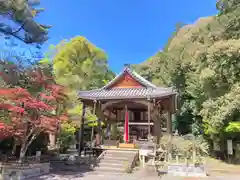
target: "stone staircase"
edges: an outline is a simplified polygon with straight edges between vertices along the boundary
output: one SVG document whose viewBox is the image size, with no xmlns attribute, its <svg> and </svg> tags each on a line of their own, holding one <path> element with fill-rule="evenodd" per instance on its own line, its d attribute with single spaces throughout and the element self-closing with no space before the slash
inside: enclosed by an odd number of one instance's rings
<svg viewBox="0 0 240 180">
<path fill-rule="evenodd" d="M 101 173 L 126 173 L 132 170 L 134 164 L 138 157 L 138 151 L 134 150 L 105 150 L 99 157 L 98 162 L 94 169 L 94 172 Z"/>
</svg>

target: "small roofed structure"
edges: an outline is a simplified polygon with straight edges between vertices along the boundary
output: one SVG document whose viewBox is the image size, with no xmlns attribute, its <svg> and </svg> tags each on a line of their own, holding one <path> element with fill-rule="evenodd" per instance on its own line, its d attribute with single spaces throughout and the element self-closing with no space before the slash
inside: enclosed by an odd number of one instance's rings
<svg viewBox="0 0 240 180">
<path fill-rule="evenodd" d="M 128 121 L 126 125 L 130 127 L 124 129 L 128 129 L 129 138 L 128 143 L 132 143 L 134 139 L 136 140 L 143 139 L 147 139 L 151 136 L 155 136 L 159 138 L 161 135 L 163 123 L 159 117 L 163 114 L 168 114 L 166 123 L 168 135 L 172 134 L 172 121 L 171 119 L 172 115 L 176 110 L 176 104 L 177 94 L 172 88 L 158 87 L 147 80 L 131 69 L 130 65 L 125 65 L 124 70 L 105 86 L 101 88 L 87 91 L 80 91 L 78 95 L 84 106 L 91 106 L 98 117 L 99 121 L 103 121 L 109 124 L 115 123 L 126 124 L 126 116 Z"/>
</svg>

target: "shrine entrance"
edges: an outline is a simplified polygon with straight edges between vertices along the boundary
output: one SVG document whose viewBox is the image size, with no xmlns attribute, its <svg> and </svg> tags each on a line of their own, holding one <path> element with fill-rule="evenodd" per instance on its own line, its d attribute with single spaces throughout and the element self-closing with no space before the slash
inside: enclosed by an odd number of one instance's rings
<svg viewBox="0 0 240 180">
<path fill-rule="evenodd" d="M 148 129 L 147 124 L 145 125 L 140 126 L 138 125 L 131 125 L 130 127 L 130 131 L 129 133 L 132 138 L 130 141 L 130 142 L 134 142 L 134 140 L 147 140 L 148 136 Z M 153 132 L 153 128 L 151 126 L 150 131 Z"/>
</svg>

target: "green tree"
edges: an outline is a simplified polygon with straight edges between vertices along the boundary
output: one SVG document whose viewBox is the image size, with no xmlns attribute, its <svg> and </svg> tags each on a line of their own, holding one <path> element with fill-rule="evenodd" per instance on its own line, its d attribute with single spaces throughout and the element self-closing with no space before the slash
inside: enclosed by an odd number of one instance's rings
<svg viewBox="0 0 240 180">
<path fill-rule="evenodd" d="M 180 133 L 185 134 L 193 131 L 199 133 L 212 140 L 216 139 L 223 141 L 229 136 L 236 138 L 239 133 L 239 100 L 238 96 L 239 92 L 240 75 L 240 57 L 239 53 L 240 25 L 240 1 L 236 0 L 219 0 L 217 4 L 219 11 L 217 16 L 201 18 L 192 25 L 186 25 L 180 28 L 170 39 L 164 50 L 158 53 L 142 64 L 135 67 L 142 74 L 146 76 L 158 85 L 173 86 L 178 90 L 180 101 L 180 106 L 177 114 L 175 123 Z"/>
<path fill-rule="evenodd" d="M 53 69 L 55 76 L 56 80 L 59 84 L 63 85 L 68 88 L 69 104 L 69 113 L 73 115 L 81 115 L 81 105 L 78 100 L 77 93 L 80 90 L 92 89 L 99 88 L 103 87 L 106 83 L 114 77 L 114 75 L 109 69 L 107 63 L 107 57 L 103 50 L 102 50 L 91 43 L 84 37 L 78 36 L 67 41 L 63 41 L 53 48 L 49 56 L 53 58 Z M 87 113 L 87 119 L 92 120 L 96 119 L 96 117 L 92 115 L 90 110 L 88 108 Z"/>
<path fill-rule="evenodd" d="M 74 143 L 75 139 L 75 135 L 76 129 L 73 123 L 69 122 L 63 122 L 61 125 L 60 129 L 60 133 L 58 137 L 58 139 L 60 147 L 60 152 L 64 152 L 65 153 L 68 148 Z"/>
<path fill-rule="evenodd" d="M 239 6 L 240 8 L 240 4 L 239 0 L 218 0 L 217 3 L 216 8 L 217 6 L 217 8 L 220 12 L 221 13 L 227 13 L 232 11 L 238 8 Z"/>
</svg>

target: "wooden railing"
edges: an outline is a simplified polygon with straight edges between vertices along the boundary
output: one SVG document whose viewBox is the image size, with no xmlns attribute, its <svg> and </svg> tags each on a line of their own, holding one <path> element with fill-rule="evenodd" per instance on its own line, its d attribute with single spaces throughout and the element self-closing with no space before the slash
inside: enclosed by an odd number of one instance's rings
<svg viewBox="0 0 240 180">
<path fill-rule="evenodd" d="M 98 166 L 99 162 L 100 164 L 101 159 L 103 159 L 105 154 L 106 154 L 107 151 L 105 149 L 99 156 L 96 160 L 94 166 L 94 167 Z"/>
</svg>

